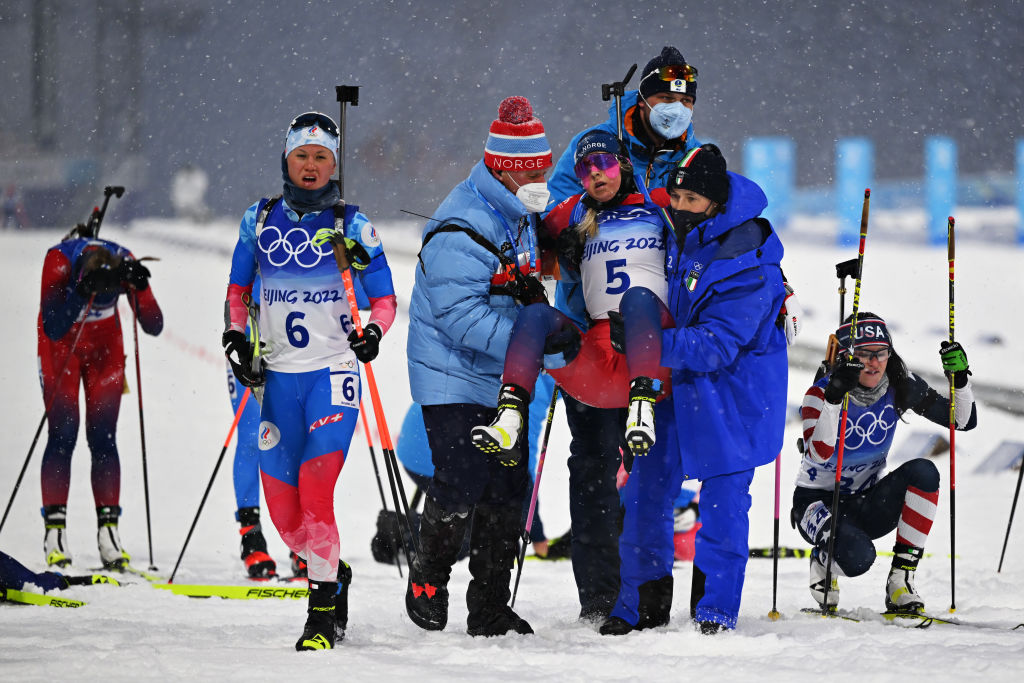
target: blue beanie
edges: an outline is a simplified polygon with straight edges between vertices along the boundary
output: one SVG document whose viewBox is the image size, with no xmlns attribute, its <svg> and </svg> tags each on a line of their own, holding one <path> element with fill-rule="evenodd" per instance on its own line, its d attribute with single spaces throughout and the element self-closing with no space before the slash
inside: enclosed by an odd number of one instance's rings
<svg viewBox="0 0 1024 683">
<path fill-rule="evenodd" d="M 593 129 L 582 136 L 576 146 L 573 163 L 577 163 L 587 155 L 595 153 L 608 153 L 621 157 L 625 157 L 621 144 L 616 136 L 602 129 Z"/>
</svg>

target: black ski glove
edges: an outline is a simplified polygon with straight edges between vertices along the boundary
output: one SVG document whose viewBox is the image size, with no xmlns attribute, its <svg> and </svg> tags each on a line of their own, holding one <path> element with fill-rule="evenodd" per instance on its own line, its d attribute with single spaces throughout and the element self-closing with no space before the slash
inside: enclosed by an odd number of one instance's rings
<svg viewBox="0 0 1024 683">
<path fill-rule="evenodd" d="M 363 332 L 361 336 L 354 330 L 350 333 L 347 339 L 358 360 L 363 363 L 368 363 L 375 359 L 379 352 L 379 343 L 382 336 L 382 332 L 378 325 L 374 323 L 370 323 L 363 328 Z"/>
<path fill-rule="evenodd" d="M 117 270 L 105 267 L 97 267 L 92 269 L 82 277 L 75 288 L 76 293 L 84 298 L 88 298 L 93 295 L 99 296 L 119 293 L 121 289 L 121 278 Z"/>
<path fill-rule="evenodd" d="M 971 374 L 968 363 L 966 353 L 958 342 L 942 341 L 940 347 L 940 355 L 945 375 L 948 379 L 952 377 L 954 387 L 958 389 L 965 387 Z"/>
<path fill-rule="evenodd" d="M 832 369 L 829 381 L 824 390 L 824 397 L 827 402 L 834 404 L 841 403 L 845 395 L 859 384 L 859 377 L 865 367 L 863 362 L 854 357 L 849 357 L 845 352 L 840 355 Z"/>
<path fill-rule="evenodd" d="M 556 240 L 556 249 L 561 265 L 570 269 L 575 273 L 579 273 L 584 249 L 584 237 L 573 227 L 568 227 L 560 232 Z"/>
<path fill-rule="evenodd" d="M 536 277 L 525 275 L 517 271 L 513 276 L 514 298 L 523 305 L 529 305 L 535 303 L 548 303 L 547 294 L 545 287 Z"/>
<path fill-rule="evenodd" d="M 222 344 L 235 377 L 246 387 L 253 388 L 262 386 L 265 382 L 265 375 L 263 369 L 263 361 L 260 357 L 257 368 L 253 369 L 253 345 L 249 342 L 244 333 L 237 330 L 226 330 L 222 336 Z M 232 355 L 236 355 L 237 361 Z"/>
<path fill-rule="evenodd" d="M 625 334 L 623 317 L 619 311 L 609 311 L 608 316 L 610 327 L 610 343 L 613 350 L 621 354 L 625 354 Z"/>
<path fill-rule="evenodd" d="M 578 354 L 582 343 L 581 334 L 574 324 L 569 323 L 563 328 L 548 335 L 545 339 L 545 345 L 543 350 L 544 356 L 560 354 L 562 364 L 556 367 L 563 367 L 574 360 Z M 547 358 L 546 362 L 558 362 Z"/>
<path fill-rule="evenodd" d="M 150 271 L 142 263 L 137 260 L 131 259 L 125 259 L 121 264 L 119 271 L 120 279 L 138 291 L 145 291 L 149 285 Z"/>
</svg>

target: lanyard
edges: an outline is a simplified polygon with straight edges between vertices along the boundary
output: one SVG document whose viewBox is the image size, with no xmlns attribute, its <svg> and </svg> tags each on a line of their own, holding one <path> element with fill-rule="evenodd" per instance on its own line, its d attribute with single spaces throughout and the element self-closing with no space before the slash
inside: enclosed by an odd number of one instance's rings
<svg viewBox="0 0 1024 683">
<path fill-rule="evenodd" d="M 516 264 L 519 265 L 519 254 L 518 249 L 521 245 L 520 241 L 514 236 L 510 227 L 504 217 L 480 192 L 474 185 L 473 189 L 477 197 L 488 207 L 501 223 L 504 228 L 510 244 L 513 248 Z M 526 231 L 526 242 L 525 246 L 529 253 L 527 265 L 531 272 L 539 272 L 539 266 L 536 255 L 536 236 L 532 225 L 528 225 L 530 229 Z M 529 224 L 530 220 L 527 216 L 523 216 L 521 220 L 525 219 Z"/>
</svg>

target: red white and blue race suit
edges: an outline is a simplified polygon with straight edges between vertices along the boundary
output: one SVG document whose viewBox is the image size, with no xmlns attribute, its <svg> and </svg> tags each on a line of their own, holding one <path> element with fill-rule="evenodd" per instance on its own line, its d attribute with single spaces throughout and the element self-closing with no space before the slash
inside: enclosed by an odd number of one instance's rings
<svg viewBox="0 0 1024 683">
<path fill-rule="evenodd" d="M 124 382 L 125 361 L 121 325 L 117 304 L 120 294 L 124 292 L 144 332 L 155 336 L 162 331 L 163 317 L 150 286 L 139 292 L 124 283 L 116 294 L 97 294 L 86 312 L 89 300 L 75 291 L 83 256 L 93 249 L 103 248 L 116 257 L 133 258 L 129 250 L 109 240 L 72 237 L 48 249 L 43 265 L 40 312 L 37 325 L 39 375 L 47 412 L 48 436 L 42 459 L 41 482 L 43 506 L 67 505 L 70 484 L 71 462 L 79 428 L 79 384 L 85 386 L 86 436 L 92 458 L 91 481 L 96 507 L 119 506 L 120 465 L 115 436 Z"/>
<path fill-rule="evenodd" d="M 243 216 L 233 258 L 227 297 L 228 328 L 240 331 L 245 329 L 248 315 L 241 296 L 251 290 L 257 271 L 263 280 L 258 323 L 266 364 L 266 378 L 259 431 L 260 471 L 270 517 L 288 548 L 307 561 L 311 581 L 336 581 L 341 544 L 334 513 L 334 490 L 357 423 L 361 392 L 357 361 L 347 339 L 353 327 L 344 285 L 329 242 L 318 247 L 311 242 L 318 229 L 335 227 L 334 211 L 311 212 L 299 216 L 283 199 L 275 205 L 258 231 L 257 216 L 267 200 L 252 205 Z M 359 278 L 372 306 L 370 318 L 385 334 L 395 318 L 396 301 L 391 275 L 380 239 L 370 221 L 353 206 L 347 206 L 344 217 L 344 235 L 363 246 L 371 260 L 363 270 L 350 269 Z"/>
</svg>

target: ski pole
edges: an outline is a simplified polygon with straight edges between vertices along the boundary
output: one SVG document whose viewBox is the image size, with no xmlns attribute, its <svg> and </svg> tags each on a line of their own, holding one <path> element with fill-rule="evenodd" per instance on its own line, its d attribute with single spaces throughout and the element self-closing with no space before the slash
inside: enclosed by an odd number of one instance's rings
<svg viewBox="0 0 1024 683">
<path fill-rule="evenodd" d="M 262 376 L 262 347 L 260 341 L 258 321 L 258 307 L 250 294 L 243 292 L 241 297 L 242 304 L 246 306 L 249 323 L 249 340 L 252 347 L 251 369 L 254 376 Z M 264 386 L 260 385 L 252 388 L 252 393 L 258 403 L 262 406 Z"/>
<path fill-rule="evenodd" d="M 1021 488 L 1022 480 L 1024 477 L 1024 462 L 1022 462 L 1019 472 L 1018 478 L 1012 504 L 1006 532 L 998 566 L 997 573 L 1000 573 L 1005 555 L 1013 519 Z"/>
<path fill-rule="evenodd" d="M 772 608 L 768 615 L 770 620 L 774 621 L 778 620 L 781 616 L 777 608 L 778 568 L 779 552 L 779 533 L 780 499 L 781 457 L 780 452 L 775 459 L 775 489 L 774 512 L 773 547 L 773 553 Z"/>
<path fill-rule="evenodd" d="M 148 484 L 147 454 L 144 423 L 143 401 L 141 379 L 139 340 L 137 313 L 137 293 L 133 290 L 131 294 L 130 306 L 132 310 L 134 349 L 137 389 L 140 427 L 141 450 L 145 508 L 149 557 L 148 571 L 158 570 L 154 563 L 151 527 L 150 502 Z"/>
<path fill-rule="evenodd" d="M 955 454 L 955 394 L 954 373 L 950 372 L 949 377 L 949 390 L 950 394 L 949 419 L 950 479 L 949 487 L 950 503 L 950 549 L 951 571 L 951 597 L 950 612 L 955 612 L 955 559 L 956 555 L 955 546 L 955 491 L 956 487 Z M 954 343 L 955 320 L 954 311 L 954 274 L 955 246 L 954 217 L 948 217 L 947 244 L 948 268 L 948 320 L 949 342 Z"/>
<path fill-rule="evenodd" d="M 354 106 L 358 106 L 359 86 L 338 85 L 336 88 L 336 96 L 340 106 L 340 112 L 339 129 L 341 137 L 339 155 L 344 151 L 344 133 L 346 129 L 346 105 L 350 103 Z M 339 157 L 338 172 L 338 177 L 337 181 L 341 197 L 344 199 L 344 184 L 343 165 Z"/>
<path fill-rule="evenodd" d="M 625 86 L 631 78 L 637 67 L 637 64 L 633 64 L 628 71 L 625 77 L 620 81 L 601 85 L 602 100 L 607 101 L 614 96 L 617 128 L 617 135 L 620 141 L 624 143 L 623 126 L 621 104 L 621 99 L 625 93 Z"/>
<path fill-rule="evenodd" d="M 522 543 L 518 557 L 518 566 L 510 604 L 510 609 L 514 607 L 515 601 L 525 559 L 526 549 L 530 541 L 530 534 L 535 513 L 548 442 L 558 395 L 558 389 L 556 385 L 553 390 L 547 413 L 545 427 L 537 464 L 537 470 L 534 482 L 526 521 L 522 535 Z"/>
<path fill-rule="evenodd" d="M 847 391 L 843 398 L 836 452 L 836 469 L 831 510 L 832 529 L 828 541 L 825 565 L 826 571 L 822 614 L 828 614 L 828 596 L 831 588 L 832 568 L 834 554 L 835 540 L 838 533 L 840 492 L 842 468 L 848 412 L 849 394 Z M 870 189 L 865 189 L 863 202 L 857 268 L 852 309 L 850 353 L 855 342 L 860 300 L 860 293 L 863 271 L 863 262 L 868 225 Z"/>
<path fill-rule="evenodd" d="M 101 225 L 106 212 L 109 201 L 112 195 L 120 198 L 126 189 L 122 186 L 106 186 L 104 189 L 104 201 L 101 209 L 94 209 L 87 226 L 91 233 L 91 237 L 97 237 Z"/>
<path fill-rule="evenodd" d="M 381 440 L 381 444 L 396 512 L 403 510 L 412 548 L 406 547 L 406 557 L 411 569 L 412 551 L 418 551 L 418 543 L 413 530 L 413 521 L 390 434 L 384 413 L 371 364 L 364 363 L 368 387 L 370 391 L 375 420 Z M 350 305 L 352 321 L 358 334 L 363 334 L 354 287 L 349 269 L 350 264 L 346 247 L 343 240 L 331 240 L 336 262 L 344 284 L 346 297 Z M 359 86 L 338 85 L 335 91 L 340 106 L 338 182 L 340 194 L 344 198 L 343 152 L 345 147 L 346 104 L 358 105 Z M 335 209 L 335 230 L 338 237 L 344 236 L 344 217 Z M 408 545 L 405 540 L 405 535 L 401 534 L 404 546 Z M 403 507 L 399 508 L 399 499 Z M 397 517 L 402 518 L 401 511 Z"/>
<path fill-rule="evenodd" d="M 851 276 L 856 276 L 858 265 L 858 259 L 855 258 L 835 264 L 836 274 L 840 281 L 838 290 L 839 296 L 839 324 L 842 325 L 845 318 L 845 294 L 847 293 L 846 284 L 846 277 Z"/>
<path fill-rule="evenodd" d="M 241 417 L 251 392 L 247 387 L 241 398 L 228 433 L 215 465 L 208 484 L 202 497 L 195 516 L 173 570 L 168 580 L 168 584 L 172 583 L 180 565 L 186 549 L 196 526 L 219 469 Z"/>
<path fill-rule="evenodd" d="M 412 548 L 405 539 L 405 535 L 401 533 L 407 561 L 411 569 L 413 553 L 418 552 L 418 544 L 413 531 L 414 524 L 401 477 L 398 463 L 384 413 L 371 363 L 363 363 L 366 373 L 366 379 L 371 398 L 375 420 L 381 440 L 381 444 L 395 508 L 399 513 L 399 519 L 405 518 Z M 362 328 L 347 256 L 344 246 L 334 243 L 333 249 L 344 284 L 346 295 L 350 305 L 352 322 L 358 335 L 362 335 Z"/>
<path fill-rule="evenodd" d="M 376 456 L 372 438 L 362 400 L 360 400 L 359 411 L 362 424 L 366 437 L 372 464 L 381 500 L 382 506 L 386 513 L 388 510 L 386 500 L 381 480 Z M 395 563 L 401 577 L 403 577 L 401 566 L 397 553 L 395 555 Z M 401 533 L 401 529 L 399 524 L 399 533 Z M 396 514 L 396 524 L 398 523 Z"/>
<path fill-rule="evenodd" d="M 55 386 L 52 394 L 46 402 L 43 415 L 40 421 L 21 469 L 15 483 L 14 487 L 0 523 L 0 532 L 2 530 L 17 494 L 35 448 L 38 442 L 43 426 L 46 422 L 50 410 L 58 392 L 57 385 L 69 366 L 74 352 L 85 326 L 85 322 L 92 307 L 95 294 L 91 294 L 85 307 L 82 319 L 76 332 L 66 358 L 60 371 L 55 377 Z"/>
</svg>

